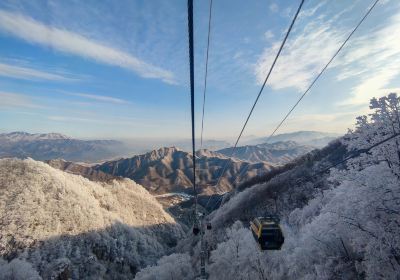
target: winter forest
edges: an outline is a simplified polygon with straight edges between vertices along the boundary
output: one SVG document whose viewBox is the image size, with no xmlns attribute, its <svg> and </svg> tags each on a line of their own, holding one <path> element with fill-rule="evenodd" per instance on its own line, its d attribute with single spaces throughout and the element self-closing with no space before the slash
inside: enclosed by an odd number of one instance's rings
<svg viewBox="0 0 400 280">
<path fill-rule="evenodd" d="M 395 138 L 374 148 L 315 178 L 310 176 L 332 163 L 329 156 L 336 153 L 349 154 L 360 149 L 365 149 L 389 137 L 400 133 L 400 97 L 393 92 L 387 96 L 370 101 L 371 114 L 357 118 L 356 126 L 344 136 L 324 149 L 312 153 L 298 160 L 285 170 L 271 178 L 259 178 L 257 183 L 234 193 L 230 199 L 211 215 L 215 228 L 212 233 L 207 232 L 206 236 L 209 248 L 209 279 L 394 279 L 400 279 L 400 137 Z M 200 260 L 195 248 L 191 250 L 189 242 L 197 242 L 191 239 L 187 244 L 182 244 L 176 253 L 162 258 L 153 266 L 145 268 L 137 274 L 136 279 L 193 279 L 198 273 L 196 263 Z M 248 217 L 262 215 L 271 208 L 280 214 L 285 236 L 285 243 L 281 251 L 263 252 L 259 250 L 248 227 Z M 336 155 L 336 161 L 341 157 Z"/>
</svg>

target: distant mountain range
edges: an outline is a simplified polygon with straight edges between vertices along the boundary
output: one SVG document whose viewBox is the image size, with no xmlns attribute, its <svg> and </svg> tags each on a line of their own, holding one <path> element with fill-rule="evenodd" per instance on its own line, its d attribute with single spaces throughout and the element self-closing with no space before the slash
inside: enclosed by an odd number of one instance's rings
<svg viewBox="0 0 400 280">
<path fill-rule="evenodd" d="M 151 151 L 151 152 L 133 157 L 110 161 L 89 166 L 61 160 L 53 160 L 45 161 L 51 166 L 70 173 L 81 175 L 94 181 L 108 181 L 111 179 L 124 177 L 129 178 L 142 185 L 153 194 L 178 193 L 192 193 L 192 158 L 191 154 L 174 147 L 169 147 Z M 253 176 L 264 174 L 273 167 L 266 162 L 252 163 L 235 159 L 231 159 L 221 154 L 206 150 L 199 150 L 197 153 L 197 168 L 198 172 L 197 177 L 198 192 L 204 194 L 213 194 L 217 192 L 225 192 L 231 190 L 235 184 L 248 179 Z M 217 190 L 214 185 L 215 185 L 224 167 L 228 162 L 228 166 L 224 176 L 221 180 Z"/>
<path fill-rule="evenodd" d="M 266 143 L 273 143 L 287 141 L 294 141 L 300 144 L 305 145 L 314 146 L 312 147 L 320 148 L 327 145 L 328 143 L 342 135 L 335 133 L 331 133 L 315 131 L 298 131 L 296 132 L 280 134 L 274 136 L 269 139 L 267 138 L 269 137 L 254 138 L 244 142 L 247 145 L 254 145 Z"/>
<path fill-rule="evenodd" d="M 137 154 L 145 153 L 166 145 L 177 147 L 185 151 L 190 151 L 190 141 L 183 140 L 163 139 L 127 139 L 119 141 L 113 140 L 80 140 L 58 133 L 32 134 L 25 132 L 0 133 L 0 158 L 13 157 L 23 158 L 30 157 L 37 160 L 48 160 L 61 158 L 67 161 L 94 163 L 124 157 L 130 157 Z M 298 132 L 276 135 L 270 139 L 269 143 L 292 141 L 296 142 L 301 146 L 322 147 L 338 136 L 337 134 L 312 131 L 300 131 Z M 300 153 L 306 147 L 297 147 L 299 153 L 293 150 L 293 144 L 286 145 L 290 151 L 285 155 L 278 155 L 274 147 L 266 148 L 262 147 L 252 148 L 251 155 L 244 155 L 242 151 L 238 151 L 237 158 L 254 162 L 262 160 L 272 163 L 284 163 Z M 229 152 L 230 144 L 224 140 L 207 140 L 203 141 L 203 147 L 209 150 L 219 150 L 223 152 Z M 243 142 L 248 146 L 260 145 L 265 143 L 267 139 L 250 137 Z M 260 149 L 263 150 L 271 150 L 270 155 L 256 155 L 263 151 L 255 152 Z M 277 149 L 285 154 L 284 147 L 278 147 L 286 144 L 278 143 Z"/>
<path fill-rule="evenodd" d="M 64 140 L 71 139 L 71 138 L 62 134 L 58 133 L 33 134 L 32 134 L 25 132 L 12 132 L 10 133 L 4 133 L 0 134 L 0 139 L 4 141 L 16 142 L 27 141 L 50 140 Z"/>
<path fill-rule="evenodd" d="M 314 147 L 306 145 L 302 145 L 297 143 L 293 141 L 282 141 L 269 144 L 267 143 L 255 145 L 250 145 L 237 147 L 235 151 L 234 157 L 243 160 L 251 162 L 267 162 L 271 164 L 278 165 L 287 163 L 292 160 L 314 149 Z M 232 154 L 233 148 L 228 148 L 217 151 L 217 152 L 226 156 L 230 156 Z"/>
<path fill-rule="evenodd" d="M 58 133 L 38 134 L 32 134 L 24 132 L 0 133 L 0 158 L 13 157 L 23 158 L 30 157 L 37 160 L 46 160 L 60 158 L 71 161 L 75 161 L 96 162 L 112 158 L 122 154 L 125 148 L 124 144 L 121 142 L 113 140 L 82 140 L 74 139 Z"/>
<path fill-rule="evenodd" d="M 123 159 L 113 161 L 109 161 L 102 164 L 92 166 L 93 169 L 112 175 L 130 178 L 147 188 L 151 193 L 160 194 L 174 192 L 192 192 L 192 155 L 175 147 L 161 148 L 145 154 Z M 199 189 L 199 193 L 213 194 L 217 191 L 223 192 L 231 190 L 236 180 L 240 182 L 252 176 L 264 173 L 271 169 L 271 165 L 265 162 L 259 163 L 250 163 L 245 161 L 235 160 L 218 153 L 206 150 L 201 150 L 196 153 L 197 159 L 196 163 L 198 172 L 196 176 Z M 226 172 L 219 185 L 217 190 L 214 187 L 226 163 L 228 166 Z M 236 174 L 241 174 L 237 179 Z"/>
</svg>

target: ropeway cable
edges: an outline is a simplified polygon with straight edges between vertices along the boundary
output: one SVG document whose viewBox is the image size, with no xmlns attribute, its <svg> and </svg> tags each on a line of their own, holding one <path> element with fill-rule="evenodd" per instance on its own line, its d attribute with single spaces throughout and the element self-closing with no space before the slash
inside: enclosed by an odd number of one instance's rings
<svg viewBox="0 0 400 280">
<path fill-rule="evenodd" d="M 339 48 L 320 72 L 306 90 L 300 97 L 298 100 L 282 120 L 277 126 L 271 134 L 270 134 L 265 142 L 267 143 L 271 139 L 286 120 L 305 96 L 311 89 L 317 81 L 322 75 L 329 66 L 331 63 L 340 52 L 360 26 L 365 20 L 380 0 L 376 0 L 372 6 L 371 6 L 358 23 Z M 240 177 L 245 170 L 245 169 L 237 176 L 236 177 L 234 182 L 236 182 L 237 178 L 241 178 Z"/>
<path fill-rule="evenodd" d="M 195 109 L 194 98 L 194 50 L 193 43 L 194 39 L 193 32 L 193 0 L 188 0 L 187 4 L 188 12 L 188 30 L 189 52 L 190 74 L 190 84 L 191 106 L 191 122 L 192 144 L 192 148 L 193 170 L 193 178 L 192 176 L 193 189 L 195 200 L 195 223 L 197 220 L 197 200 L 196 177 L 196 166 L 195 143 L 195 117 L 194 113 Z"/>
<path fill-rule="evenodd" d="M 361 25 L 371 12 L 379 1 L 380 0 L 376 0 L 359 22 L 339 48 L 328 62 L 323 68 L 306 90 L 300 97 L 298 100 L 281 121 L 274 130 L 268 137 L 266 141 L 267 144 L 270 139 L 270 138 L 274 136 L 277 131 L 282 125 L 297 106 L 314 85 L 335 58 L 340 52 L 355 32 L 356 32 L 360 25 Z"/>
<path fill-rule="evenodd" d="M 254 102 L 242 128 L 236 140 L 235 144 L 229 157 L 229 158 L 233 157 L 240 139 L 244 131 L 258 101 L 269 78 L 282 51 L 285 44 L 294 25 L 303 5 L 305 0 L 301 0 L 300 4 L 294 16 L 282 42 L 278 51 L 268 72 Z M 228 160 L 224 166 L 215 186 L 215 188 L 219 186 L 220 182 L 226 171 L 230 162 L 229 160 Z M 206 205 L 208 205 L 208 201 Z"/>
<path fill-rule="evenodd" d="M 210 40 L 211 26 L 212 12 L 212 8 L 213 0 L 210 0 L 209 13 L 208 27 L 207 46 L 206 54 L 205 73 L 204 81 L 203 100 L 202 113 L 201 132 L 200 145 L 201 149 L 203 145 L 203 140 L 204 122 L 205 110 L 206 96 L 207 86 L 208 68 L 209 52 Z"/>
</svg>

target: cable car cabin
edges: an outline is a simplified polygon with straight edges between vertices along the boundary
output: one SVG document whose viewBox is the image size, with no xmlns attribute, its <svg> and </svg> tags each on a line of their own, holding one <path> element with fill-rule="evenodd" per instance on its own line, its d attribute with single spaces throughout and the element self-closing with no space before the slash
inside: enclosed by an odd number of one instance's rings
<svg viewBox="0 0 400 280">
<path fill-rule="evenodd" d="M 259 217 L 250 222 L 250 227 L 253 235 L 261 250 L 280 250 L 284 242 L 284 237 L 281 228 L 279 224 L 279 219 L 269 216 L 267 217 Z"/>
<path fill-rule="evenodd" d="M 200 231 L 199 227 L 195 225 L 196 226 L 194 226 L 192 231 L 194 235 L 198 235 L 200 232 Z"/>
</svg>

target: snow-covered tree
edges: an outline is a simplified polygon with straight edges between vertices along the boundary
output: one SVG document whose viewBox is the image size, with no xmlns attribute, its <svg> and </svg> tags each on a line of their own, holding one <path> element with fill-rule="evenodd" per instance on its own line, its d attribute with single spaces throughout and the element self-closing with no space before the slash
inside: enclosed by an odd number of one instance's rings
<svg viewBox="0 0 400 280">
<path fill-rule="evenodd" d="M 400 97 L 395 93 L 391 93 L 387 96 L 385 96 L 378 99 L 374 98 L 370 100 L 370 109 L 374 111 L 368 116 L 361 116 L 357 118 L 356 127 L 354 130 L 349 130 L 348 134 L 343 139 L 343 143 L 346 144 L 349 150 L 357 150 L 369 147 L 393 135 L 400 134 Z M 364 167 L 367 165 L 381 161 L 385 161 L 394 174 L 400 178 L 400 137 L 397 137 L 392 140 L 385 143 L 375 148 L 370 151 L 370 156 L 364 155 L 352 161 L 353 165 L 356 169 Z"/>
<path fill-rule="evenodd" d="M 263 264 L 262 255 L 257 246 L 249 229 L 244 227 L 241 222 L 236 222 L 231 227 L 226 230 L 226 241 L 219 244 L 218 245 L 216 250 L 212 251 L 211 256 L 211 262 L 209 269 L 210 279 L 221 279 L 220 276 L 223 275 L 228 279 L 255 279 L 264 280 L 266 276 L 265 265 Z"/>
<path fill-rule="evenodd" d="M 162 258 L 158 261 L 156 266 L 151 266 L 146 268 L 142 270 L 136 275 L 135 279 L 140 280 L 191 280 L 195 278 L 195 273 L 192 267 L 191 262 L 190 256 L 187 254 L 171 254 L 173 255 L 166 256 Z"/>
<path fill-rule="evenodd" d="M 31 264 L 25 261 L 19 259 L 15 259 L 10 262 L 0 259 L 0 280 L 13 280 L 11 279 L 17 280 L 21 279 L 28 280 L 42 280 L 42 277 L 40 277 L 37 271 L 33 268 Z"/>
</svg>

